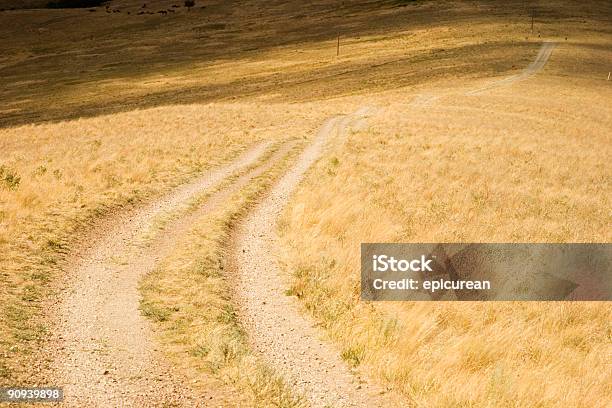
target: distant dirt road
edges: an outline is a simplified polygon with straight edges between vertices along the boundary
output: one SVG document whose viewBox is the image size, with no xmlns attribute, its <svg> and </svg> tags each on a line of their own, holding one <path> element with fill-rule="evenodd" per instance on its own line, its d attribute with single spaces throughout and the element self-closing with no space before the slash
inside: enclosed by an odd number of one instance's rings
<svg viewBox="0 0 612 408">
<path fill-rule="evenodd" d="M 511 84 L 515 82 L 523 80 L 532 76 L 539 72 L 546 64 L 557 44 L 553 42 L 544 42 L 541 47 L 536 57 L 536 59 L 519 74 L 511 76 L 501 80 L 493 82 L 483 87 L 467 92 L 466 95 L 475 95 L 494 88 Z"/>
<path fill-rule="evenodd" d="M 302 312 L 297 300 L 285 294 L 287 283 L 276 263 L 275 252 L 277 218 L 307 170 L 320 156 L 327 140 L 334 131 L 342 134 L 353 124 L 360 125 L 369 110 L 363 109 L 350 117 L 329 119 L 322 127 L 313 143 L 301 154 L 296 163 L 278 182 L 269 193 L 254 209 L 235 233 L 231 269 L 237 274 L 236 295 L 240 319 L 250 335 L 250 340 L 255 351 L 305 397 L 312 407 L 386 407 L 395 405 L 390 396 L 381 394 L 382 389 L 372 386 L 353 373 L 339 357 L 338 352 L 320 339 L 322 334 Z"/>
<path fill-rule="evenodd" d="M 180 375 L 166 362 L 157 350 L 149 323 L 140 313 L 138 285 L 141 277 L 152 270 L 158 261 L 172 248 L 173 238 L 185 232 L 191 223 L 189 215 L 170 222 L 164 229 L 163 234 L 153 234 L 152 240 L 145 237 L 153 232 L 157 218 L 186 208 L 190 200 L 218 185 L 226 178 L 253 165 L 272 147 L 270 142 L 256 145 L 233 162 L 209 173 L 203 177 L 176 190 L 161 200 L 112 220 L 112 224 L 95 231 L 96 241 L 73 260 L 69 273 L 73 283 L 59 306 L 57 336 L 51 347 L 55 358 L 54 373 L 57 383 L 64 386 L 65 396 L 64 407 L 103 407 L 120 406 L 139 407 L 162 406 L 202 406 L 198 399 L 181 380 Z M 262 165 L 248 172 L 226 189 L 233 191 L 266 168 Z M 202 210 L 212 202 L 219 203 L 223 195 L 229 193 L 223 189 L 210 197 Z M 286 147 L 277 151 L 268 162 L 287 151 Z"/>
</svg>

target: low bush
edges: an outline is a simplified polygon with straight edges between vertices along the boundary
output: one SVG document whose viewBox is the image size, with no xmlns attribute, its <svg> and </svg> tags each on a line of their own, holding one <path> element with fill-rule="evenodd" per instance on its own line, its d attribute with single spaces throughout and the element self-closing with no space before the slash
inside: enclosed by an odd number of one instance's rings
<svg viewBox="0 0 612 408">
<path fill-rule="evenodd" d="M 0 186 L 5 188 L 9 190 L 16 190 L 20 184 L 21 178 L 15 171 L 3 165 L 0 165 Z"/>
</svg>

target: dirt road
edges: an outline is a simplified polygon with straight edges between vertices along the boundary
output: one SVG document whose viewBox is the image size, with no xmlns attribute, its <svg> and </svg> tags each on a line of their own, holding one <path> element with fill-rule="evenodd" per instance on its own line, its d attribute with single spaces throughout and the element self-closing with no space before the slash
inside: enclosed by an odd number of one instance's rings
<svg viewBox="0 0 612 408">
<path fill-rule="evenodd" d="M 477 95 L 481 93 L 501 86 L 505 86 L 528 78 L 536 74 L 543 69 L 557 44 L 553 42 L 544 42 L 541 46 L 535 60 L 519 74 L 508 77 L 498 81 L 493 82 L 480 88 L 467 92 L 466 95 Z"/>
<path fill-rule="evenodd" d="M 285 295 L 287 283 L 277 265 L 275 256 L 276 220 L 307 170 L 320 156 L 327 140 L 335 132 L 342 134 L 353 125 L 359 126 L 369 110 L 363 109 L 350 117 L 330 119 L 323 125 L 314 142 L 301 155 L 294 166 L 283 176 L 270 192 L 253 210 L 235 234 L 232 267 L 237 276 L 236 289 L 236 299 L 239 306 L 239 317 L 249 333 L 253 348 L 280 374 L 301 393 L 313 407 L 364 407 L 393 406 L 392 397 L 382 394 L 382 389 L 368 383 L 351 371 L 336 350 L 322 340 L 322 334 L 304 314 L 296 299 Z"/>
<path fill-rule="evenodd" d="M 65 406 L 75 407 L 92 406 L 100 407 L 117 406 L 160 406 L 171 403 L 187 406 L 199 406 L 198 399 L 182 384 L 180 374 L 167 364 L 157 350 L 149 323 L 140 313 L 138 285 L 140 278 L 154 268 L 156 264 L 172 246 L 173 237 L 180 236 L 189 225 L 189 216 L 183 217 L 166 225 L 162 234 L 155 234 L 156 222 L 160 217 L 185 210 L 192 199 L 216 186 L 228 177 L 252 166 L 271 148 L 271 143 L 265 142 L 254 147 L 230 164 L 213 171 L 144 208 L 122 216 L 91 234 L 100 238 L 74 260 L 69 274 L 74 282 L 60 305 L 58 335 L 54 342 L 56 377 L 65 388 Z M 262 171 L 256 168 L 237 180 L 236 186 L 245 181 L 245 177 L 254 177 Z"/>
<path fill-rule="evenodd" d="M 233 162 L 209 173 L 145 207 L 120 216 L 97 230 L 89 247 L 73 258 L 68 272 L 73 282 L 60 303 L 57 335 L 54 340 L 55 376 L 65 387 L 65 406 L 163 406 L 169 404 L 184 406 L 200 406 L 199 397 L 182 384 L 182 378 L 158 352 L 149 322 L 140 314 L 138 284 L 141 277 L 154 269 L 156 263 L 172 250 L 173 239 L 184 234 L 198 214 L 223 204 L 224 199 L 244 186 L 289 152 L 294 144 L 275 145 L 266 141 L 254 147 Z M 336 137 L 341 143 L 349 130 L 363 127 L 368 116 L 376 111 L 371 108 L 363 108 L 351 115 L 334 117 L 325 122 L 313 142 L 301 154 L 293 166 L 255 207 L 234 234 L 231 269 L 235 275 L 235 299 L 239 308 L 241 321 L 247 330 L 253 347 L 268 364 L 288 381 L 312 406 L 369 407 L 398 405 L 396 399 L 349 368 L 340 358 L 337 350 L 324 341 L 321 333 L 305 315 L 296 299 L 285 295 L 288 282 L 276 263 L 275 252 L 277 218 L 309 167 L 320 157 L 329 138 Z M 544 67 L 556 44 L 544 42 L 535 61 L 520 74 L 490 84 L 467 93 L 473 95 L 532 76 Z M 190 202 L 204 193 L 209 192 L 233 175 L 240 175 L 227 186 L 214 193 L 194 212 L 188 212 Z M 428 95 L 416 101 L 416 105 L 428 105 L 439 97 Z M 169 217 L 161 228 L 158 220 Z"/>
<path fill-rule="evenodd" d="M 174 239 L 185 233 L 194 219 L 203 213 L 223 204 L 225 199 L 268 169 L 290 151 L 295 142 L 275 146 L 262 142 L 228 165 L 214 171 L 143 208 L 121 216 L 94 232 L 92 236 L 99 237 L 85 250 L 73 259 L 69 274 L 74 281 L 60 303 L 58 335 L 54 340 L 55 376 L 65 388 L 65 407 L 93 406 L 201 406 L 200 397 L 184 385 L 181 375 L 166 361 L 157 349 L 149 322 L 140 314 L 138 284 L 141 277 L 154 269 L 157 263 L 172 249 Z M 274 335 L 284 337 L 285 341 L 274 343 L 276 352 L 286 353 L 283 364 L 294 367 L 291 373 L 271 360 L 272 366 L 303 391 L 314 407 L 329 403 L 342 406 L 370 406 L 381 390 L 369 387 L 356 377 L 338 357 L 338 353 L 319 340 L 320 334 L 302 314 L 292 300 L 283 295 L 284 284 L 278 278 L 267 281 L 279 293 L 260 314 L 247 321 L 259 346 L 258 329 L 280 310 L 286 311 L 284 325 L 276 325 Z M 353 115 L 332 118 L 326 122 L 313 143 L 303 152 L 295 165 L 279 182 L 274 189 L 249 217 L 248 226 L 255 219 L 255 226 L 262 230 L 256 233 L 258 240 L 248 242 L 252 251 L 269 250 L 259 244 L 274 234 L 274 220 L 304 173 L 320 155 L 328 138 L 335 132 L 335 136 L 344 139 L 350 129 L 364 126 L 366 117 L 374 111 L 365 107 Z M 192 200 L 221 184 L 226 179 L 235 174 L 242 174 L 228 185 L 207 197 L 204 204 L 195 211 L 186 211 Z M 247 300 L 241 306 L 259 302 L 259 296 L 267 296 L 254 286 L 242 291 L 243 285 L 237 287 L 238 298 Z M 237 272 L 260 273 L 237 258 Z M 257 166 L 253 166 L 272 150 L 270 157 Z M 265 273 L 278 275 L 278 269 L 267 269 Z M 276 301 L 292 303 L 289 310 Z M 266 252 L 270 262 L 274 262 L 270 252 Z M 260 252 L 257 260 L 266 262 Z M 167 221 L 160 227 L 159 222 L 165 217 Z M 216 404 L 224 400 L 216 398 Z M 231 397 L 225 402 L 231 404 Z"/>
<path fill-rule="evenodd" d="M 70 261 L 68 274 L 72 282 L 59 304 L 57 334 L 53 340 L 50 354 L 54 356 L 53 373 L 58 383 L 65 387 L 65 407 L 151 406 L 202 406 L 201 397 L 185 386 L 183 378 L 158 351 L 150 324 L 140 313 L 138 285 L 141 277 L 150 272 L 172 250 L 175 239 L 186 233 L 194 220 L 203 213 L 224 205 L 224 200 L 263 173 L 290 152 L 296 143 L 273 144 L 265 142 L 254 147 L 233 162 L 177 189 L 160 200 L 112 219 L 92 232 L 93 241 Z M 319 334 L 293 303 L 291 311 L 268 306 L 264 315 L 253 316 L 253 338 L 257 339 L 258 328 L 280 309 L 289 312 L 285 325 L 274 328 L 277 337 L 292 332 L 296 337 L 286 336 L 277 351 L 287 350 L 291 352 L 283 362 L 293 366 L 294 372 L 290 375 L 272 359 L 272 366 L 291 380 L 297 375 L 300 379 L 294 382 L 307 396 L 314 407 L 329 402 L 343 406 L 372 406 L 372 400 L 380 390 L 363 384 L 338 357 L 338 353 L 319 340 Z M 374 112 L 372 108 L 364 108 L 352 115 L 335 117 L 327 121 L 312 144 L 304 150 L 296 164 L 279 182 L 274 189 L 249 217 L 262 230 L 257 236 L 260 240 L 248 242 L 255 245 L 273 234 L 275 218 L 304 173 L 320 155 L 327 139 L 333 134 L 343 141 L 350 129 L 364 126 L 366 117 Z M 244 292 L 237 287 L 238 298 L 257 302 L 262 291 Z M 223 184 L 222 188 L 210 194 L 196 210 L 188 208 L 195 199 Z M 278 279 L 269 281 L 281 294 L 276 300 L 291 300 L 282 294 L 283 283 Z M 297 364 L 296 351 L 301 355 L 301 360 L 317 362 L 318 368 Z M 216 396 L 215 403 L 231 405 L 232 397 Z M 237 262 L 239 272 L 250 266 Z M 276 274 L 278 269 L 265 271 Z M 312 385 L 304 389 L 300 384 Z"/>
</svg>

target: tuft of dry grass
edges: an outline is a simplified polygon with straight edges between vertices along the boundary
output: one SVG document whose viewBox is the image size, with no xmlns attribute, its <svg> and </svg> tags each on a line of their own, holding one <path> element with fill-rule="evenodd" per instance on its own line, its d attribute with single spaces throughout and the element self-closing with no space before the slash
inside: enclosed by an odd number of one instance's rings
<svg viewBox="0 0 612 408">
<path fill-rule="evenodd" d="M 359 301 L 360 242 L 611 242 L 610 222 L 612 121 L 608 86 L 591 79 L 571 79 L 545 75 L 562 71 L 571 49 L 560 47 L 544 73 L 523 83 L 470 98 L 464 92 L 479 85 L 474 81 L 453 82 L 433 90 L 444 97 L 426 107 L 410 104 L 418 96 L 396 92 L 379 98 L 388 104 L 383 113 L 371 119 L 369 129 L 352 133 L 345 143 L 336 143 L 326 158 L 320 161 L 290 205 L 280 225 L 284 244 L 283 260 L 294 277 L 291 292 L 303 300 L 308 310 L 327 330 L 349 364 L 359 365 L 406 397 L 408 407 L 497 407 L 602 407 L 610 405 L 612 375 L 609 369 L 612 313 L 609 302 L 539 303 L 506 302 L 494 303 L 366 303 Z"/>
</svg>

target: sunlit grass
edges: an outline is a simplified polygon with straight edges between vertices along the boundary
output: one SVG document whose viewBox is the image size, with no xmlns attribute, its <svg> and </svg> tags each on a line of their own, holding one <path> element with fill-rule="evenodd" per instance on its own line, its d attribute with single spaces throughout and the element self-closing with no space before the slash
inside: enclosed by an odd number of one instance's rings
<svg viewBox="0 0 612 408">
<path fill-rule="evenodd" d="M 505 302 L 495 303 L 364 303 L 359 300 L 360 242 L 609 242 L 612 238 L 609 227 L 612 122 L 605 112 L 606 92 L 586 81 L 561 83 L 544 75 L 519 85 L 476 98 L 467 98 L 461 88 L 428 108 L 406 105 L 414 96 L 396 94 L 383 113 L 370 120 L 370 129 L 351 134 L 345 144 L 337 144 L 326 159 L 321 160 L 288 208 L 280 226 L 286 252 L 283 257 L 294 279 L 290 293 L 298 296 L 338 343 L 343 358 L 351 365 L 358 365 L 404 395 L 410 406 L 444 407 L 479 406 L 603 407 L 609 399 L 611 375 L 609 368 L 611 311 L 608 302 L 538 303 Z M 564 97 L 549 98 L 564 90 Z M 593 117 L 588 123 L 575 119 Z M 583 105 L 581 100 L 592 100 L 593 104 Z"/>
</svg>

